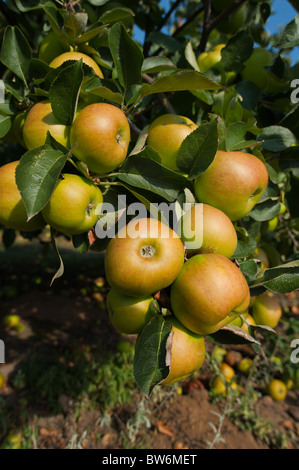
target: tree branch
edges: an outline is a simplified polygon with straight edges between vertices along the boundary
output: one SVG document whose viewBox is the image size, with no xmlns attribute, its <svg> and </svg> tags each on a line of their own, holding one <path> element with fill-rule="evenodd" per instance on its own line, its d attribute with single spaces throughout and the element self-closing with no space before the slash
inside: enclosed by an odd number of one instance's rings
<svg viewBox="0 0 299 470">
<path fill-rule="evenodd" d="M 204 53 L 208 39 L 208 38 L 212 30 L 225 19 L 234 11 L 241 5 L 247 1 L 245 0 L 236 0 L 233 4 L 224 10 L 211 20 L 209 14 L 205 14 L 205 18 L 203 28 L 199 49 L 199 50 Z M 211 4 L 211 0 L 205 0 L 205 13 L 209 11 L 207 4 Z"/>
<path fill-rule="evenodd" d="M 167 21 L 172 14 L 180 4 L 183 0 L 176 0 L 175 2 L 169 10 L 162 19 L 160 23 L 155 30 L 160 31 L 167 22 Z"/>
</svg>

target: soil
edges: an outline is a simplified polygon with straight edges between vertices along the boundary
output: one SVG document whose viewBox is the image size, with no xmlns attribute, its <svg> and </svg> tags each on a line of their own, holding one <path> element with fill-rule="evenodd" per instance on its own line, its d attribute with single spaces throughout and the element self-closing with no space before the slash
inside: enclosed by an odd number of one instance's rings
<svg viewBox="0 0 299 470">
<path fill-rule="evenodd" d="M 226 405 L 226 400 L 213 400 L 209 391 L 209 380 L 203 375 L 183 382 L 182 387 L 159 390 L 148 399 L 133 384 L 133 392 L 130 398 L 104 411 L 103 407 L 91 404 L 88 392 L 78 407 L 76 394 L 64 393 L 63 384 L 54 384 L 53 396 L 59 392 L 57 403 L 50 405 L 42 394 L 36 396 L 34 383 L 17 388 L 15 379 L 21 363 L 33 357 L 37 368 L 46 355 L 51 375 L 51 359 L 65 361 L 66 352 L 70 353 L 77 348 L 92 352 L 99 346 L 105 350 L 105 354 L 114 354 L 119 341 L 125 339 L 134 344 L 135 336 L 122 337 L 110 325 L 103 301 L 108 288 L 103 275 L 103 255 L 99 253 L 78 254 L 73 251 L 65 240 L 61 242 L 60 251 L 65 264 L 65 274 L 48 287 L 59 261 L 43 244 L 34 244 L 24 241 L 0 253 L 0 273 L 2 298 L 0 302 L 0 316 L 15 314 L 20 316 L 24 328 L 22 332 L 7 328 L 0 329 L 0 338 L 5 341 L 6 363 L 0 366 L 0 372 L 6 377 L 6 384 L 0 392 L 0 413 L 2 400 L 5 400 L 6 412 L 9 416 L 9 424 L 6 429 L 0 428 L 0 442 L 11 429 L 22 430 L 22 439 L 29 443 L 26 447 L 49 448 L 79 448 L 115 449 L 132 448 L 159 449 L 199 449 L 216 448 L 235 449 L 268 449 L 276 445 L 262 437 L 262 433 L 270 432 L 266 426 L 258 431 L 252 426 L 225 417 L 221 429 L 221 440 L 213 441 Z M 291 389 L 284 402 L 276 402 L 263 392 L 255 404 L 255 411 L 259 417 L 273 424 L 275 429 L 286 437 L 284 445 L 292 449 L 299 448 L 299 392 Z M 88 286 L 100 285 L 98 290 L 87 292 Z M 75 367 L 69 355 L 69 367 Z M 234 348 L 242 352 L 243 346 Z M 145 413 L 139 413 L 143 406 Z M 81 388 L 77 382 L 76 390 Z M 280 446 L 278 438 L 276 447 Z"/>
</svg>

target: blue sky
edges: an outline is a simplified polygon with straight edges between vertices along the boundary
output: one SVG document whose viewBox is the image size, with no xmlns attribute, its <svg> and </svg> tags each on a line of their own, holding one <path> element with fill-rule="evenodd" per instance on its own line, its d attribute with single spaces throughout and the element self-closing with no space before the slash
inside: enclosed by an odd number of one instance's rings
<svg viewBox="0 0 299 470">
<path fill-rule="evenodd" d="M 273 13 L 268 20 L 267 25 L 267 29 L 270 34 L 274 34 L 281 31 L 287 23 L 288 23 L 296 16 L 297 12 L 287 0 L 272 0 L 272 9 Z M 295 47 L 290 56 L 293 63 L 299 61 L 299 47 Z M 144 37 L 143 32 L 136 28 L 135 33 L 135 38 L 142 42 Z M 162 0 L 161 4 L 167 12 L 168 8 L 169 10 L 170 0 Z"/>
</svg>

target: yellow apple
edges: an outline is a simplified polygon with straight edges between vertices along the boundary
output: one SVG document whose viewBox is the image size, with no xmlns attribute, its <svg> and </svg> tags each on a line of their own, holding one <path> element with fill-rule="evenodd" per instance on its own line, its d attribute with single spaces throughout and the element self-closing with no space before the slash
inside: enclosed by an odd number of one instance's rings
<svg viewBox="0 0 299 470">
<path fill-rule="evenodd" d="M 184 263 L 184 246 L 178 235 L 168 227 L 155 219 L 148 218 L 142 218 L 137 220 L 133 219 L 129 224 L 120 230 L 108 245 L 105 256 L 105 269 L 107 280 L 111 287 L 123 294 L 135 297 L 147 296 L 168 286 L 173 282 L 179 273 Z"/>
<path fill-rule="evenodd" d="M 72 174 L 63 174 L 62 178 L 58 180 L 50 199 L 42 211 L 42 215 L 48 224 L 55 229 L 65 234 L 75 235 L 86 232 L 94 226 L 98 219 L 98 214 L 103 201 L 103 197 L 100 189 L 89 180 L 81 176 Z"/>
<path fill-rule="evenodd" d="M 282 309 L 280 304 L 276 298 L 272 295 L 268 295 L 270 294 L 266 292 L 256 297 L 256 301 L 252 307 L 252 314 L 256 324 L 261 325 L 265 325 L 274 328 L 277 326 L 282 315 Z"/>
<path fill-rule="evenodd" d="M 53 138 L 61 144 L 67 147 L 68 142 L 70 127 L 58 122 L 52 111 L 51 103 L 48 101 L 41 101 L 32 106 L 26 116 L 23 131 L 23 137 L 26 148 L 29 150 L 39 147 L 45 144 L 47 133 L 48 130 Z"/>
<path fill-rule="evenodd" d="M 87 106 L 78 112 L 71 127 L 70 136 L 70 141 L 74 154 L 87 165 L 90 171 L 100 174 L 110 172 L 117 168 L 125 159 L 127 154 L 130 137 L 130 129 L 128 121 L 122 110 L 115 106 L 107 103 L 95 103 Z"/>
<path fill-rule="evenodd" d="M 201 368 L 205 357 L 205 343 L 204 336 L 193 333 L 184 327 L 175 317 L 171 316 L 166 318 L 171 322 L 173 334 L 170 352 L 171 356 L 170 369 L 169 374 L 165 380 L 160 384 L 164 385 L 169 385 L 185 379 L 194 372 Z"/>
<path fill-rule="evenodd" d="M 192 256 L 199 253 L 213 253 L 220 254 L 229 258 L 234 254 L 237 246 L 237 236 L 236 231 L 231 221 L 224 212 L 207 204 L 196 204 L 187 212 L 183 216 L 181 222 L 181 239 L 186 245 L 188 256 Z M 198 248 L 192 248 L 193 244 L 198 244 Z M 202 240 L 202 246 L 199 245 Z M 199 230 L 196 231 L 197 225 Z"/>
<path fill-rule="evenodd" d="M 45 222 L 40 213 L 38 214 L 29 221 L 27 223 L 27 212 L 15 180 L 15 170 L 20 161 L 15 161 L 0 167 L 0 224 L 12 229 L 24 231 L 33 231 L 41 229 L 45 226 Z"/>
<path fill-rule="evenodd" d="M 79 52 L 71 51 L 73 52 L 65 52 L 59 55 L 52 60 L 49 65 L 53 68 L 57 68 L 63 64 L 65 62 L 71 60 L 80 60 L 82 59 L 83 64 L 85 64 L 92 68 L 96 75 L 101 78 L 104 78 L 103 74 L 100 68 L 97 64 L 91 57 L 86 54 Z"/>
<path fill-rule="evenodd" d="M 194 256 L 184 263 L 183 268 L 171 287 L 171 297 L 170 295 L 171 306 L 174 314 L 185 327 L 199 334 L 210 334 L 215 332 L 230 322 L 235 318 L 247 310 L 249 304 L 250 298 L 249 288 L 245 278 L 239 268 L 231 261 L 222 255 L 214 254 L 200 254 Z"/>
<path fill-rule="evenodd" d="M 149 308 L 153 298 L 152 296 L 147 296 L 139 298 L 127 296 L 118 292 L 114 289 L 111 289 L 107 296 L 107 306 L 110 320 L 115 329 L 124 334 L 138 334 L 144 326 L 148 323 L 152 316 Z"/>
<path fill-rule="evenodd" d="M 177 166 L 176 160 L 179 149 L 184 139 L 198 127 L 193 121 L 186 117 L 173 114 L 165 114 L 155 119 L 151 124 L 148 131 L 147 144 L 159 153 L 162 165 L 172 170 L 180 172 L 179 168 Z"/>
<path fill-rule="evenodd" d="M 211 205 L 221 210 L 233 221 L 240 219 L 247 215 L 253 208 L 261 198 L 268 184 L 268 172 L 264 163 L 258 158 L 251 154 L 238 151 L 234 151 L 228 152 L 219 150 L 209 168 L 196 178 L 194 184 L 194 190 L 198 201 Z"/>
</svg>

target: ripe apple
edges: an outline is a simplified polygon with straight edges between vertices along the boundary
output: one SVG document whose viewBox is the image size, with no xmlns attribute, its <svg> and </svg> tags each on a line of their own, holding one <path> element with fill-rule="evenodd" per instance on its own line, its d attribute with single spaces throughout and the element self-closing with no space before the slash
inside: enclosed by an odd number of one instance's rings
<svg viewBox="0 0 299 470">
<path fill-rule="evenodd" d="M 96 75 L 101 78 L 104 78 L 103 74 L 100 68 L 97 64 L 91 57 L 86 54 L 79 52 L 71 51 L 69 52 L 65 52 L 59 55 L 52 60 L 49 65 L 53 68 L 57 68 L 63 64 L 65 62 L 71 60 L 78 60 L 82 59 L 82 62 L 92 68 Z"/>
<path fill-rule="evenodd" d="M 193 121 L 186 117 L 173 114 L 166 114 L 160 116 L 153 121 L 149 127 L 147 140 L 147 144 L 159 153 L 162 165 L 174 171 L 181 172 L 177 166 L 176 160 L 179 149 L 184 139 L 198 127 Z"/>
<path fill-rule="evenodd" d="M 278 225 L 279 220 L 277 219 L 279 218 L 276 217 L 272 218 L 272 219 L 268 221 L 267 226 L 267 230 L 270 232 L 274 232 L 276 229 Z"/>
<path fill-rule="evenodd" d="M 173 282 L 179 273 L 184 263 L 184 246 L 177 234 L 164 224 L 155 219 L 149 218 L 143 218 L 138 220 L 134 219 L 126 226 L 120 230 L 108 245 L 105 257 L 105 269 L 107 280 L 111 287 L 123 294 L 135 297 L 147 296 L 168 286 Z"/>
<path fill-rule="evenodd" d="M 223 376 L 227 382 L 231 382 L 235 375 L 235 372 L 233 368 L 229 365 L 224 362 L 223 361 L 220 367 L 220 371 Z"/>
<path fill-rule="evenodd" d="M 54 59 L 61 54 L 62 54 L 66 51 L 65 50 L 63 46 L 58 37 L 54 31 L 50 31 L 43 39 L 39 47 L 38 56 L 39 59 L 47 63 L 48 64 Z"/>
<path fill-rule="evenodd" d="M 268 327 L 274 328 L 277 326 L 282 315 L 282 309 L 280 304 L 276 298 L 272 295 L 268 295 L 270 294 L 266 292 L 256 297 L 256 301 L 252 307 L 252 314 L 256 324 L 270 326 Z"/>
<path fill-rule="evenodd" d="M 195 194 L 199 202 L 209 204 L 221 210 L 233 221 L 240 219 L 247 215 L 261 198 L 268 184 L 268 172 L 264 163 L 258 158 L 251 154 L 238 151 L 227 152 L 219 150 L 209 168 L 196 178 L 194 184 L 194 188 Z"/>
<path fill-rule="evenodd" d="M 231 261 L 222 255 L 216 254 L 200 254 L 194 256 L 184 263 L 180 273 L 172 285 L 170 299 L 172 309 L 174 314 L 185 327 L 199 334 L 210 334 L 215 332 L 241 314 L 248 308 L 250 297 L 249 288 L 245 278 L 239 268 Z"/>
<path fill-rule="evenodd" d="M 122 110 L 108 103 L 95 103 L 85 107 L 77 114 L 71 127 L 70 138 L 71 147 L 76 146 L 73 151 L 77 157 L 87 164 L 90 171 L 100 174 L 112 171 L 120 165 L 126 158 L 130 137 L 130 129 L 128 121 Z"/>
<path fill-rule="evenodd" d="M 278 379 L 272 379 L 269 383 L 267 387 L 267 391 L 270 396 L 276 401 L 281 401 L 285 399 L 287 395 L 287 389 L 286 384 L 282 381 Z"/>
<path fill-rule="evenodd" d="M 48 224 L 55 229 L 65 234 L 75 235 L 86 232 L 94 226 L 98 219 L 98 211 L 103 201 L 103 197 L 100 189 L 87 179 L 81 176 L 70 174 L 64 174 L 62 179 L 59 179 L 48 202 L 42 211 L 42 215 Z"/>
<path fill-rule="evenodd" d="M 115 329 L 124 334 L 138 334 L 144 326 L 148 323 L 152 316 L 149 307 L 153 299 L 152 295 L 139 298 L 127 296 L 118 292 L 114 289 L 111 289 L 107 296 L 107 306 L 110 320 Z"/>
<path fill-rule="evenodd" d="M 252 82 L 263 91 L 267 91 L 271 93 L 278 92 L 283 86 L 283 82 L 278 78 L 274 75 L 267 71 L 266 69 L 271 63 L 273 58 L 271 53 L 269 50 L 262 48 L 255 48 L 252 54 L 249 59 L 245 62 L 243 70 L 241 74 L 242 80 L 248 80 Z"/>
<path fill-rule="evenodd" d="M 30 150 L 44 145 L 48 130 L 53 138 L 66 147 L 68 144 L 69 133 L 70 127 L 59 123 L 52 112 L 51 103 L 48 101 L 42 101 L 33 105 L 30 109 L 26 117 L 23 129 L 23 137 L 26 148 Z"/>
<path fill-rule="evenodd" d="M 205 342 L 203 336 L 194 333 L 185 328 L 175 317 L 171 316 L 166 318 L 171 322 L 173 334 L 171 347 L 170 351 L 171 355 L 170 370 L 169 374 L 165 380 L 160 384 L 165 385 L 169 385 L 179 381 L 182 381 L 194 372 L 201 368 L 205 357 Z"/>
<path fill-rule="evenodd" d="M 235 390 L 239 389 L 239 388 L 238 384 L 234 381 L 233 382 L 225 383 L 224 379 L 220 376 L 216 376 L 213 380 L 211 385 L 211 389 L 212 393 L 217 396 L 221 396 L 225 397 L 228 389 Z"/>
<path fill-rule="evenodd" d="M 5 327 L 10 328 L 15 328 L 19 325 L 20 321 L 20 317 L 18 315 L 12 314 L 11 315 L 7 315 L 2 319 L 2 323 Z"/>
<path fill-rule="evenodd" d="M 188 256 L 192 256 L 199 253 L 216 253 L 230 258 L 236 250 L 237 244 L 237 236 L 236 231 L 231 221 L 224 212 L 207 204 L 196 204 L 187 212 L 183 216 L 181 222 L 181 238 L 187 249 Z M 202 221 L 202 227 L 198 226 L 199 230 L 196 234 L 196 220 L 199 226 L 201 219 Z M 192 248 L 192 245 L 197 242 L 198 248 Z M 202 246 L 199 245 L 202 240 Z M 188 248 L 190 242 L 190 248 Z"/>
<path fill-rule="evenodd" d="M 40 213 L 38 214 L 29 221 L 27 223 L 27 212 L 15 180 L 15 170 L 20 161 L 15 161 L 1 166 L 0 169 L 0 224 L 12 229 L 24 231 L 33 231 L 41 229 L 45 226 L 45 222 Z"/>
</svg>

